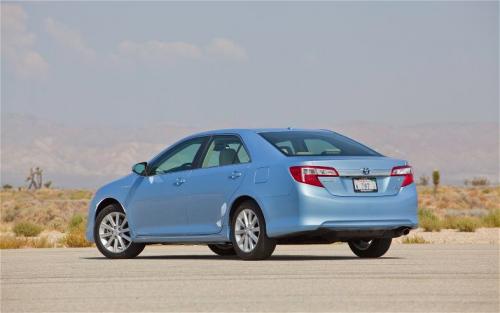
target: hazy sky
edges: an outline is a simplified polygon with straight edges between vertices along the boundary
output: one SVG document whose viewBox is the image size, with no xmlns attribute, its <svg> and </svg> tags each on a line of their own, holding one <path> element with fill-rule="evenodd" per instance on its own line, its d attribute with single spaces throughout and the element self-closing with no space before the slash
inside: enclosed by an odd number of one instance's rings
<svg viewBox="0 0 500 313">
<path fill-rule="evenodd" d="M 225 2 L 203 3 L 110 3 L 2 3 L 2 112 L 26 113 L 69 124 L 145 125 L 160 122 L 207 127 L 226 126 L 309 126 L 356 120 L 395 123 L 413 123 L 443 121 L 499 121 L 498 77 L 499 13 L 498 2 L 389 2 L 367 3 L 359 2 L 229 3 Z"/>
</svg>

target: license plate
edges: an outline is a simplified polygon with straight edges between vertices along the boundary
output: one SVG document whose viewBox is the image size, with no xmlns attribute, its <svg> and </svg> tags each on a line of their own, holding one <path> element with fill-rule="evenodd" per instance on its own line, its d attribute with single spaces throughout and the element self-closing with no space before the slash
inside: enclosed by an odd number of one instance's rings
<svg viewBox="0 0 500 313">
<path fill-rule="evenodd" d="M 378 190 L 377 185 L 376 178 L 353 178 L 354 191 L 357 192 L 377 192 Z"/>
</svg>

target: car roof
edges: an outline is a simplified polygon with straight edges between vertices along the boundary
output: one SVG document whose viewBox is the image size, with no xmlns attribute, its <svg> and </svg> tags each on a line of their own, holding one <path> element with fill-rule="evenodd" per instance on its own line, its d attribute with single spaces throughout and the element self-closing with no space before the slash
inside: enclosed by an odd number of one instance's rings
<svg viewBox="0 0 500 313">
<path fill-rule="evenodd" d="M 289 127 L 287 128 L 242 128 L 224 129 L 220 129 L 201 132 L 193 135 L 190 137 L 198 136 L 202 136 L 222 134 L 229 134 L 227 133 L 236 134 L 254 133 L 277 132 L 283 132 L 306 131 L 326 131 L 330 132 L 330 130 L 320 129 L 316 129 L 294 128 Z"/>
</svg>

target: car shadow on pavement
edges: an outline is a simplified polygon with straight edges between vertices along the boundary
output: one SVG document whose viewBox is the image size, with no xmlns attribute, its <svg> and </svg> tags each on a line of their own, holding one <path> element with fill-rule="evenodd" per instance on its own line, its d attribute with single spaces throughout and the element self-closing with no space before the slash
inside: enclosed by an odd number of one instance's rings
<svg viewBox="0 0 500 313">
<path fill-rule="evenodd" d="M 240 260 L 238 257 L 234 256 L 200 255 L 146 255 L 137 257 L 134 259 L 149 260 L 216 260 L 214 261 Z M 337 256 L 315 255 L 275 255 L 264 261 L 313 261 L 336 260 L 340 261 L 343 260 L 362 260 L 364 259 L 354 256 Z M 81 257 L 82 259 L 93 260 L 110 260 L 104 257 Z M 398 257 L 382 257 L 378 259 L 403 259 Z"/>
</svg>

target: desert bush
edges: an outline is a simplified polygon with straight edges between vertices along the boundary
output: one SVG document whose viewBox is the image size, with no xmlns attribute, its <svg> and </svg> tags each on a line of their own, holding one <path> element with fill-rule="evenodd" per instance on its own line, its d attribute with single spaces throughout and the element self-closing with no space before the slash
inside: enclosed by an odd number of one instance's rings
<svg viewBox="0 0 500 313">
<path fill-rule="evenodd" d="M 418 213 L 419 217 L 419 223 L 420 227 L 424 229 L 426 231 L 440 231 L 442 227 L 442 223 L 440 219 L 430 210 L 426 209 L 419 209 Z"/>
<path fill-rule="evenodd" d="M 470 217 L 462 217 L 464 218 L 459 218 L 457 222 L 456 223 L 454 228 L 458 229 L 461 232 L 475 232 L 475 231 L 479 226 L 477 219 Z"/>
<path fill-rule="evenodd" d="M 402 243 L 405 244 L 426 244 L 430 242 L 426 241 L 423 237 L 416 235 L 412 235 L 414 236 L 407 236 L 402 239 Z"/>
<path fill-rule="evenodd" d="M 52 181 L 47 181 L 47 182 L 43 184 L 45 188 L 50 188 L 52 184 Z"/>
<path fill-rule="evenodd" d="M 88 247 L 92 245 L 92 243 L 86 240 L 84 230 L 83 232 L 79 230 L 72 230 L 67 233 L 61 240 L 61 244 L 62 244 L 67 247 Z"/>
<path fill-rule="evenodd" d="M 74 190 L 69 193 L 69 199 L 72 200 L 88 200 L 92 197 L 92 193 L 91 191 L 83 190 Z"/>
<path fill-rule="evenodd" d="M 12 236 L 0 236 L 0 249 L 18 249 L 25 246 L 26 244 L 26 238 L 19 238 Z"/>
<path fill-rule="evenodd" d="M 494 210 L 488 214 L 482 217 L 481 222 L 482 220 L 482 226 L 487 227 L 500 227 L 500 209 L 495 209 L 497 210 Z"/>
<path fill-rule="evenodd" d="M 88 247 L 92 245 L 92 243 L 86 240 L 85 233 L 86 222 L 86 218 L 79 214 L 75 214 L 70 220 L 68 224 L 68 229 L 65 235 L 61 240 L 61 244 L 67 247 Z"/>
<path fill-rule="evenodd" d="M 49 241 L 49 239 L 45 236 L 40 238 L 36 238 L 16 237 L 8 235 L 9 236 L 0 236 L 0 249 L 8 249 L 31 248 L 51 248 L 55 246 L 55 244 Z"/>
<path fill-rule="evenodd" d="M 456 229 L 462 232 L 474 232 L 477 228 L 481 226 L 480 219 L 476 218 L 477 217 L 463 216 L 447 216 L 443 222 L 443 227 L 446 228 L 452 229 Z"/>
<path fill-rule="evenodd" d="M 2 187 L 3 189 L 8 190 L 13 188 L 12 185 L 8 184 L 4 184 Z"/>
<path fill-rule="evenodd" d="M 83 216 L 79 214 L 76 214 L 71 217 L 71 218 L 68 225 L 68 229 L 71 231 L 72 230 L 77 229 L 81 227 L 85 227 L 86 221 L 86 220 Z"/>
<path fill-rule="evenodd" d="M 486 186 L 490 184 L 489 180 L 487 178 L 483 177 L 474 177 L 470 182 L 471 185 L 474 186 Z"/>
<path fill-rule="evenodd" d="M 29 222 L 20 222 L 16 224 L 15 224 L 12 230 L 16 235 L 17 236 L 21 236 L 32 237 L 37 236 L 43 231 L 43 227 L 39 225 Z"/>
</svg>

